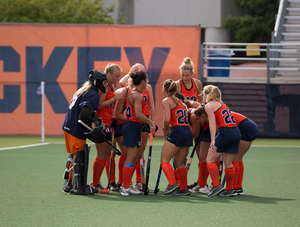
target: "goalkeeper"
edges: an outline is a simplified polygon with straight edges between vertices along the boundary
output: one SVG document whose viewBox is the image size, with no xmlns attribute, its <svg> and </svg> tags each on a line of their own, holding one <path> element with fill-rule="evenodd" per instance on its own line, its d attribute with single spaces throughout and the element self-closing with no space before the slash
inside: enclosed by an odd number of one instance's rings
<svg viewBox="0 0 300 227">
<path fill-rule="evenodd" d="M 97 108 L 99 100 L 99 93 L 101 92 L 105 93 L 107 86 L 107 78 L 104 72 L 97 70 L 93 70 L 89 72 L 88 79 L 74 94 L 66 114 L 62 127 L 64 135 L 67 153 L 69 153 L 69 158 L 66 165 L 66 169 L 64 175 L 65 182 L 63 188 L 64 192 L 70 192 L 76 194 L 93 194 L 99 191 L 97 189 L 87 185 L 87 175 L 89 155 L 89 145 L 86 144 L 86 138 L 87 138 L 96 143 L 100 143 L 105 141 L 105 135 L 102 128 L 103 125 L 101 120 L 94 115 Z M 85 127 L 78 123 L 79 119 L 94 129 L 92 131 L 88 131 Z"/>
</svg>

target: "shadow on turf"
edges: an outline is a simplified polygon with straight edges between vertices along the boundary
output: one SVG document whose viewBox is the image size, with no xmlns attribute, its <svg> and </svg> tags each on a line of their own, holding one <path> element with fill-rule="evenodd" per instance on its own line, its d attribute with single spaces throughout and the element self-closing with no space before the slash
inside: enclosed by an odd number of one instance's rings
<svg viewBox="0 0 300 227">
<path fill-rule="evenodd" d="M 232 197 L 224 197 L 216 196 L 212 198 L 208 198 L 207 195 L 199 194 L 192 194 L 188 196 L 184 196 L 164 195 L 160 191 L 158 194 L 154 194 L 154 192 L 150 190 L 149 194 L 146 196 L 142 194 L 137 196 L 123 196 L 118 192 L 111 192 L 108 194 L 99 194 L 89 195 L 85 198 L 100 200 L 113 201 L 118 201 L 122 200 L 124 202 L 139 202 L 158 203 L 162 203 L 170 201 L 174 202 L 178 202 L 183 203 L 181 202 L 192 203 L 231 203 L 236 201 L 243 202 L 253 203 L 268 204 L 275 204 L 282 201 L 292 201 L 296 199 L 290 199 L 263 197 L 251 195 L 238 196 Z"/>
</svg>

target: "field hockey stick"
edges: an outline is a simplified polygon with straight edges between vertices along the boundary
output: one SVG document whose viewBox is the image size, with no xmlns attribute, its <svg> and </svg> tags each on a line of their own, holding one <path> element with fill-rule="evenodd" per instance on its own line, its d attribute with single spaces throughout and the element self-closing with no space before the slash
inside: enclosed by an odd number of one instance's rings
<svg viewBox="0 0 300 227">
<path fill-rule="evenodd" d="M 160 166 L 157 179 L 154 191 L 154 194 L 157 194 L 159 192 L 159 188 L 158 188 L 160 180 L 162 170 L 161 165 Z"/>
<path fill-rule="evenodd" d="M 108 179 L 108 183 L 106 187 L 106 190 L 110 190 L 110 184 L 112 169 L 113 154 L 113 148 L 111 148 L 111 153 L 110 157 L 109 170 Z M 112 140 L 114 137 L 114 135 L 112 135 Z M 113 140 L 112 142 L 114 142 Z"/>
<path fill-rule="evenodd" d="M 109 145 L 117 151 L 114 152 L 118 155 L 121 155 L 122 154 L 120 150 L 119 150 L 109 141 L 105 138 L 105 142 L 109 144 Z M 80 120 L 78 120 L 78 124 L 79 123 L 89 130 L 92 131 L 92 128 L 90 127 L 82 121 Z"/>
<path fill-rule="evenodd" d="M 144 195 L 148 195 L 149 191 L 148 185 L 149 183 L 150 168 L 151 162 L 152 147 L 153 143 L 153 133 L 151 133 L 150 136 L 149 150 L 147 162 L 146 178 L 145 186 Z"/>
<path fill-rule="evenodd" d="M 190 166 L 192 162 L 193 158 L 195 152 L 199 141 L 200 135 L 199 135 L 196 140 L 194 147 L 189 159 L 188 164 L 187 162 L 186 169 L 187 173 L 188 173 Z"/>
<path fill-rule="evenodd" d="M 144 170 L 144 166 L 143 155 L 140 160 L 140 165 L 141 177 L 142 185 L 142 189 L 145 190 L 145 181 Z"/>
<path fill-rule="evenodd" d="M 219 181 L 221 184 L 223 169 L 223 154 L 221 154 L 220 164 L 219 169 Z"/>
<path fill-rule="evenodd" d="M 225 175 L 222 181 L 222 189 L 224 187 L 226 178 L 225 179 Z"/>
</svg>

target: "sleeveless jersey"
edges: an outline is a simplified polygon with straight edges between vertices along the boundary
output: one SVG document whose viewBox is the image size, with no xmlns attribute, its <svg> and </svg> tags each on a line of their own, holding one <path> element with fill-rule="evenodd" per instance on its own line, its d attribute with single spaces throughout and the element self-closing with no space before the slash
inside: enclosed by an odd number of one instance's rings
<svg viewBox="0 0 300 227">
<path fill-rule="evenodd" d="M 149 96 L 147 88 L 146 90 L 145 88 L 142 92 L 143 97 L 142 108 L 142 113 L 147 117 L 149 117 Z"/>
<path fill-rule="evenodd" d="M 190 89 L 187 89 L 185 85 L 182 80 L 181 78 L 180 81 L 181 91 L 180 93 L 184 95 L 186 99 L 195 101 L 199 101 L 198 98 L 198 91 L 195 83 L 192 77 L 191 79 L 192 85 Z"/>
<path fill-rule="evenodd" d="M 96 113 L 98 117 L 102 119 L 103 123 L 107 126 L 110 127 L 112 122 L 112 114 L 115 104 L 115 102 L 112 103 L 112 104 L 107 107 L 100 109 L 98 109 Z M 107 93 L 105 98 L 104 101 L 108 100 L 114 97 L 115 95 L 114 89 L 112 88 L 108 85 L 108 93 Z"/>
<path fill-rule="evenodd" d="M 130 94 L 134 91 L 136 91 L 140 92 L 136 89 L 131 89 L 128 91 L 127 100 L 126 114 L 127 118 L 126 116 L 126 121 L 138 122 L 138 123 L 142 124 L 142 122 L 135 116 L 135 112 L 134 105 L 131 105 L 129 101 Z"/>
<path fill-rule="evenodd" d="M 188 118 L 187 116 L 185 107 L 178 98 L 176 99 L 180 102 L 178 104 L 175 108 L 171 109 L 170 118 L 170 125 L 171 127 L 176 126 L 188 126 Z"/>
<path fill-rule="evenodd" d="M 209 123 L 208 122 L 203 125 L 199 123 L 200 127 L 201 130 L 204 131 L 208 129 L 209 127 Z"/>
<path fill-rule="evenodd" d="M 247 118 L 247 117 L 243 115 L 232 111 L 233 112 L 231 112 L 234 119 L 237 125 L 239 125 L 240 122 Z"/>
<path fill-rule="evenodd" d="M 218 128 L 225 127 L 237 127 L 237 125 L 229 109 L 226 105 L 221 103 L 221 107 L 214 112 L 216 119 L 216 123 L 218 127 Z"/>
</svg>

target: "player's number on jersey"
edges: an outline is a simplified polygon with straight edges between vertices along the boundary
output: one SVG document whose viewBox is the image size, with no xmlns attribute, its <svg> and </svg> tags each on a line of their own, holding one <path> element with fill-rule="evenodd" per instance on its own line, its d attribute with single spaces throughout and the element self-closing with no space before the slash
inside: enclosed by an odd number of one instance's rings
<svg viewBox="0 0 300 227">
<path fill-rule="evenodd" d="M 181 109 L 179 109 L 176 111 L 176 115 L 179 117 L 177 117 L 177 121 L 178 125 L 187 125 L 188 123 L 188 119 L 186 113 L 186 111 Z"/>
<path fill-rule="evenodd" d="M 126 116 L 131 119 L 132 117 L 132 111 L 129 105 L 126 110 Z"/>
<path fill-rule="evenodd" d="M 225 109 L 221 111 L 222 115 L 223 116 L 224 116 L 225 125 L 226 124 L 234 124 L 232 123 L 236 124 L 236 123 L 233 117 L 230 112 L 231 111 L 229 111 Z"/>
</svg>

